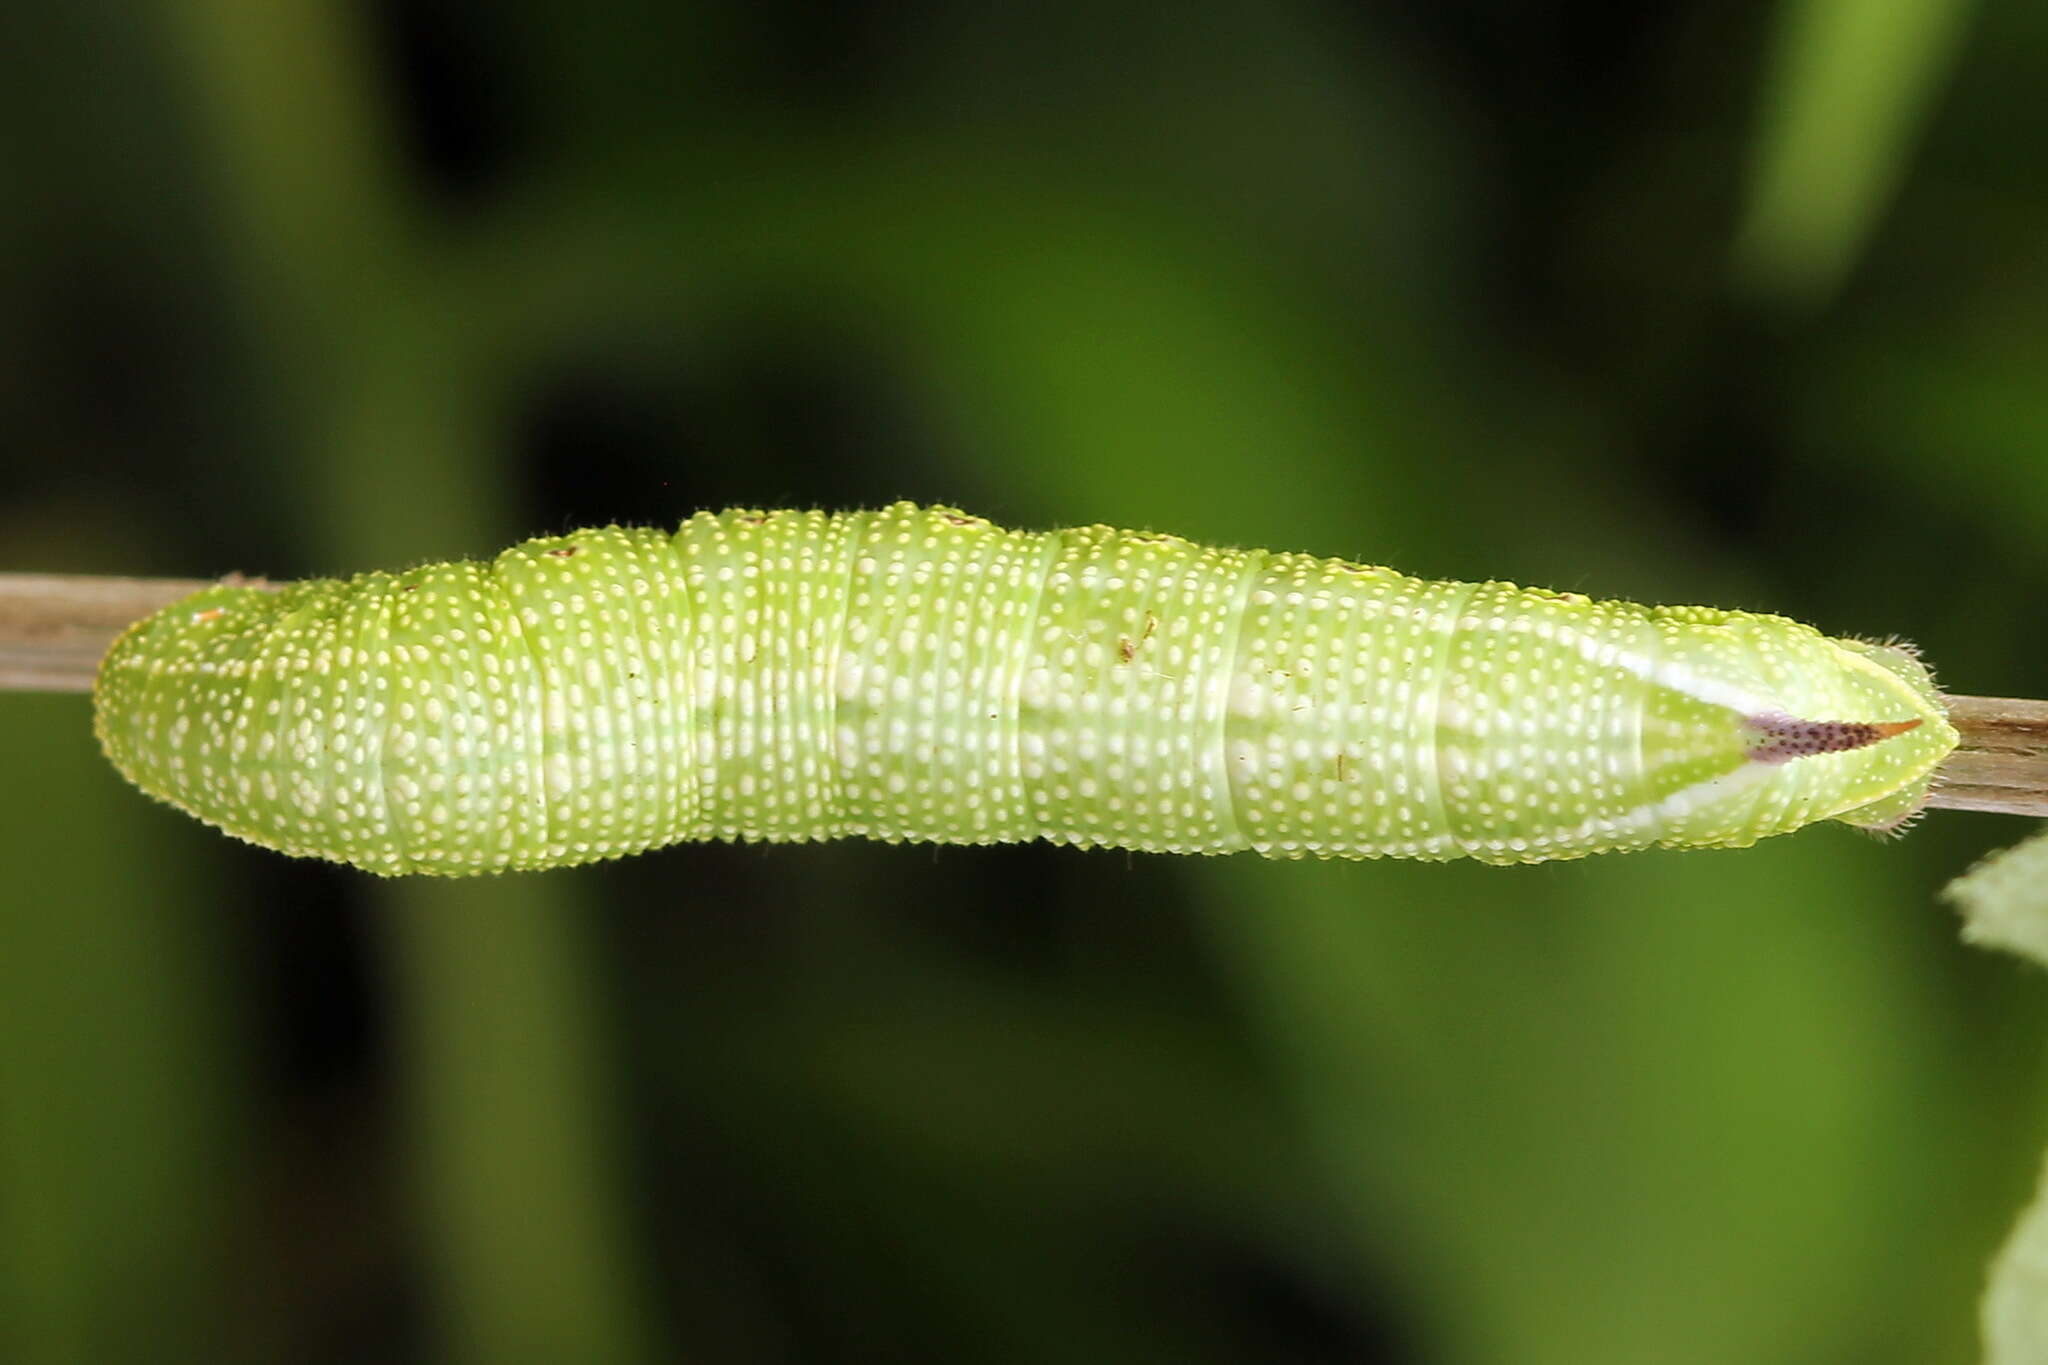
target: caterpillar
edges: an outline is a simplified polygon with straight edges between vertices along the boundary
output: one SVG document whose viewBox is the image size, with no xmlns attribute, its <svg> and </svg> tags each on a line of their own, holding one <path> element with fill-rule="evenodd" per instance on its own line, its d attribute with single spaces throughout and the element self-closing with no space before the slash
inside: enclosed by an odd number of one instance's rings
<svg viewBox="0 0 2048 1365">
<path fill-rule="evenodd" d="M 494 558 L 268 587 L 214 585 L 135 624 L 109 650 L 95 684 L 95 732 L 112 763 L 141 789 L 245 841 L 386 874 L 463 874 L 576 865 L 688 840 L 1051 841 L 1152 851 L 1529 862 L 1648 847 L 1737 847 L 1823 819 L 1891 829 L 1916 812 L 1955 736 L 1928 673 L 1905 648 L 1836 638 L 1777 616 L 1695 607 L 1648 607 L 1490 582 L 1428 581 L 1336 558 L 1201 546 L 1171 535 L 1094 526 L 1044 533 L 1010 531 L 953 509 L 903 503 L 872 512 L 730 510 L 693 515 L 674 532 L 614 526 L 525 541 Z"/>
</svg>

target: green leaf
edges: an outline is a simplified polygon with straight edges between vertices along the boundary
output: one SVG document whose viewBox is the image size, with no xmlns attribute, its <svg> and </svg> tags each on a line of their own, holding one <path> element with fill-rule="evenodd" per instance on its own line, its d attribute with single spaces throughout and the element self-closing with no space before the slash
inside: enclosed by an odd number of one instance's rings
<svg viewBox="0 0 2048 1365">
<path fill-rule="evenodd" d="M 1993 855 L 1950 884 L 1945 893 L 1965 914 L 1964 938 L 1974 943 L 2009 951 L 2048 966 L 2048 829 L 2020 844 Z M 2048 1361 L 2048 1173 L 1994 1261 L 1980 1311 L 1987 1365 L 2027 1365 Z"/>
<path fill-rule="evenodd" d="M 1892 198 L 1921 126 L 1949 69 L 1970 8 L 1967 0 L 1789 0 L 1781 7 L 1769 72 L 1765 81 L 1748 205 L 1735 253 L 1738 282 L 1747 292 L 1779 304 L 1817 305 L 1836 292 Z"/>
</svg>

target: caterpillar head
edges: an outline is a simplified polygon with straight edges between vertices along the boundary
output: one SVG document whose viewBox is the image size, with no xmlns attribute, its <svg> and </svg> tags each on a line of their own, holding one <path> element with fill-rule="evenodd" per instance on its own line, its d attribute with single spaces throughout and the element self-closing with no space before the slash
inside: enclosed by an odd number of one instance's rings
<svg viewBox="0 0 2048 1365">
<path fill-rule="evenodd" d="M 301 619 L 323 620 L 323 609 L 341 596 L 344 585 L 332 580 L 306 580 L 276 589 L 234 581 L 218 584 L 166 606 L 128 629 L 112 646 L 100 667 L 94 691 L 95 732 L 110 762 L 141 790 L 241 838 L 288 851 L 313 851 L 313 841 L 294 837 L 279 756 L 278 679 L 302 662 L 299 654 L 279 644 L 279 627 Z"/>
</svg>

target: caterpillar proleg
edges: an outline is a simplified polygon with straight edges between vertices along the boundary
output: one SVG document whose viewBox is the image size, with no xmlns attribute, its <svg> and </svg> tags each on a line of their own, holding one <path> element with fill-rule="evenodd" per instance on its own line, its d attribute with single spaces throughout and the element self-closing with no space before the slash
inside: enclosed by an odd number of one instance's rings
<svg viewBox="0 0 2048 1365">
<path fill-rule="evenodd" d="M 694 515 L 674 532 L 610 527 L 523 542 L 493 559 L 267 587 L 216 585 L 142 620 L 103 661 L 95 693 L 96 730 L 109 759 L 142 790 L 254 844 L 389 874 L 461 874 L 582 864 L 687 840 L 1051 841 L 1152 851 L 1529 862 L 1648 847 L 1740 846 L 1826 818 L 1886 829 L 1914 814 L 1956 738 L 1926 670 L 1903 649 L 1836 638 L 1776 616 L 1693 607 L 1649 607 L 1492 583 L 1439 582 L 1313 555 L 1207 548 L 1173 536 L 1096 526 L 1044 533 L 1009 531 L 955 510 L 902 503 L 874 512 L 740 511 Z"/>
</svg>

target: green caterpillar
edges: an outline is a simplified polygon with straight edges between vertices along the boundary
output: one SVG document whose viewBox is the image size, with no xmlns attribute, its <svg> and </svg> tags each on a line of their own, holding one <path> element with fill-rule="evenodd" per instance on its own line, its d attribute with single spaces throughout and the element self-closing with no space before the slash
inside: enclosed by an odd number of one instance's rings
<svg viewBox="0 0 2048 1365">
<path fill-rule="evenodd" d="M 269 588 L 213 586 L 136 624 L 110 650 L 96 683 L 96 732 L 113 763 L 143 790 L 249 842 L 388 874 L 458 874 L 582 864 L 686 840 L 875 838 L 972 844 L 1036 839 L 1154 851 L 1529 862 L 1641 847 L 1739 846 L 1825 818 L 1889 829 L 1915 813 L 1956 737 L 1925 669 L 1902 649 L 1834 638 L 1780 617 L 1691 607 L 1653 608 L 1491 583 L 1433 582 L 1330 558 L 1203 547 L 1172 536 L 1092 527 L 1047 533 L 1013 532 L 947 508 L 899 504 L 877 512 L 733 511 L 692 516 L 676 533 L 613 527 L 524 542 L 495 558 Z"/>
</svg>

